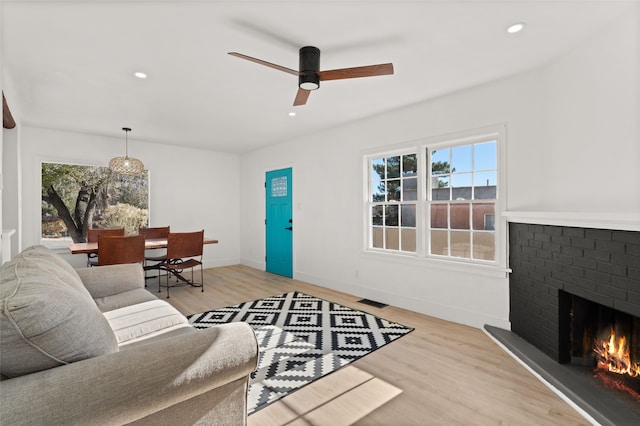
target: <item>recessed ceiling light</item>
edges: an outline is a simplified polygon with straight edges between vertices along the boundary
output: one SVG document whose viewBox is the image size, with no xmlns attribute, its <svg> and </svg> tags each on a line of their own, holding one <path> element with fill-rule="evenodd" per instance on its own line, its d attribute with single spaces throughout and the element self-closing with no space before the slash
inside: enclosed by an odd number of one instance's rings
<svg viewBox="0 0 640 426">
<path fill-rule="evenodd" d="M 523 30 L 525 26 L 525 23 L 521 22 L 513 24 L 507 28 L 507 32 L 512 34 L 517 33 Z"/>
<path fill-rule="evenodd" d="M 135 71 L 134 76 L 138 78 L 143 79 L 147 78 L 147 74 L 146 74 L 142 72 L 136 72 Z"/>
<path fill-rule="evenodd" d="M 296 113 L 294 112 L 290 112 L 287 114 L 291 117 L 296 116 Z"/>
</svg>

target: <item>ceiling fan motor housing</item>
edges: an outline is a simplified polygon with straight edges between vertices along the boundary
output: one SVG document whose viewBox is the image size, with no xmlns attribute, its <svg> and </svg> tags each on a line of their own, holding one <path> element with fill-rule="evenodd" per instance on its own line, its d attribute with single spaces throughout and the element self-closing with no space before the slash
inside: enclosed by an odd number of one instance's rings
<svg viewBox="0 0 640 426">
<path fill-rule="evenodd" d="M 306 90 L 315 90 L 319 88 L 319 77 L 317 74 L 320 68 L 320 51 L 318 48 L 311 46 L 305 46 L 300 49 L 299 54 L 299 71 L 302 73 L 299 77 L 299 88 Z"/>
</svg>

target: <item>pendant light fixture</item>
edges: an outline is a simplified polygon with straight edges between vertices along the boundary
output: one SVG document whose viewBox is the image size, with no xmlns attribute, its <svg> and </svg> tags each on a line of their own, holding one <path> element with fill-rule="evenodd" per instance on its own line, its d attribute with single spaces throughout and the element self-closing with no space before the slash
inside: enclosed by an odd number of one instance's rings
<svg viewBox="0 0 640 426">
<path fill-rule="evenodd" d="M 131 128 L 126 128 L 126 127 L 121 129 L 125 132 L 125 157 L 115 157 L 110 160 L 109 165 L 109 169 L 113 172 L 118 174 L 131 175 L 138 175 L 144 173 L 144 167 L 143 163 L 139 160 L 128 156 L 128 134 L 131 130 Z"/>
</svg>

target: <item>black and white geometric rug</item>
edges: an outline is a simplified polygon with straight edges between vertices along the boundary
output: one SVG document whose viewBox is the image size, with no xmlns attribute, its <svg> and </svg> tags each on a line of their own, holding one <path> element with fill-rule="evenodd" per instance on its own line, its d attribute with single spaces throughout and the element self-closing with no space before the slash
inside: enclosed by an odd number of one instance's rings
<svg viewBox="0 0 640 426">
<path fill-rule="evenodd" d="M 317 379 L 334 371 L 372 352 L 412 331 L 409 327 L 357 310 L 299 292 L 292 292 L 189 316 L 189 321 L 195 328 L 204 328 L 223 323 L 242 321 L 251 325 L 255 330 L 260 349 L 258 368 L 251 376 L 248 398 L 248 415 Z"/>
</svg>

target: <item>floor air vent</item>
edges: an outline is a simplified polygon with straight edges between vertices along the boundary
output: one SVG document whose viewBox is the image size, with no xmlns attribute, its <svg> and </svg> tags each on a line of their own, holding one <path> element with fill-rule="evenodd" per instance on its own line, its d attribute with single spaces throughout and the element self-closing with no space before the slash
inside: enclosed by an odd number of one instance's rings
<svg viewBox="0 0 640 426">
<path fill-rule="evenodd" d="M 363 299 L 358 301 L 358 303 L 360 303 L 364 304 L 378 308 L 384 308 L 388 306 L 388 305 L 383 303 L 367 299 Z"/>
</svg>

